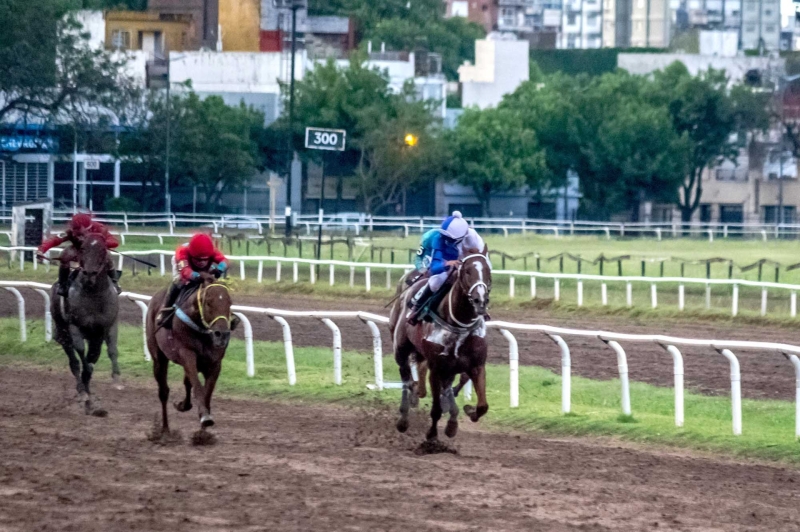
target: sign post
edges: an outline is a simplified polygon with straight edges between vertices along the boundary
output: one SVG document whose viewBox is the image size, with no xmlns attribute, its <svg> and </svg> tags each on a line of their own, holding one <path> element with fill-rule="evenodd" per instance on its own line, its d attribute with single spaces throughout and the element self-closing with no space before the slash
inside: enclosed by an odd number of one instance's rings
<svg viewBox="0 0 800 532">
<path fill-rule="evenodd" d="M 346 143 L 346 130 L 322 128 L 306 127 L 305 146 L 308 149 L 312 149 L 332 151 L 344 151 Z M 318 261 L 321 257 L 321 252 L 322 232 L 324 212 L 325 179 L 324 158 L 323 156 L 322 165 L 322 171 L 320 197 L 318 216 L 318 235 L 317 250 L 316 257 Z M 317 265 L 317 277 L 319 277 L 319 265 Z"/>
</svg>

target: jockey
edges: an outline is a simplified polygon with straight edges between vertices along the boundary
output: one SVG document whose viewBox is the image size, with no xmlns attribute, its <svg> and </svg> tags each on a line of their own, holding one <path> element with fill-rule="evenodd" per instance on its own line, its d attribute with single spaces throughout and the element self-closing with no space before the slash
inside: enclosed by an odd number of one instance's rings
<svg viewBox="0 0 800 532">
<path fill-rule="evenodd" d="M 183 288 L 192 282 L 198 280 L 201 272 L 210 272 L 215 265 L 217 272 L 224 273 L 227 268 L 227 259 L 215 246 L 210 236 L 202 233 L 197 233 L 188 242 L 178 247 L 172 260 L 173 272 L 173 279 L 166 302 L 160 312 L 159 326 L 169 328 L 171 312 Z"/>
<path fill-rule="evenodd" d="M 430 272 L 430 278 L 424 287 L 418 291 L 410 301 L 411 311 L 408 316 L 409 323 L 413 325 L 418 322 L 420 311 L 431 297 L 439 291 L 449 275 L 450 269 L 456 265 L 458 260 L 466 255 L 465 251 L 471 249 L 477 249 L 482 253 L 485 248 L 484 240 L 472 229 L 459 211 L 454 211 L 452 215 L 446 218 L 439 229 L 432 230 L 423 235 L 422 244 L 417 254 L 417 269 L 423 273 Z"/>
<path fill-rule="evenodd" d="M 114 236 L 110 234 L 106 226 L 93 220 L 89 213 L 79 213 L 74 215 L 68 223 L 65 234 L 51 237 L 43 242 L 38 249 L 38 253 L 42 255 L 51 249 L 68 241 L 73 246 L 64 248 L 59 257 L 60 264 L 58 275 L 59 288 L 57 294 L 63 296 L 67 296 L 71 263 L 79 261 L 79 252 L 85 237 L 91 234 L 99 234 L 104 236 L 106 245 L 109 250 L 118 247 L 118 242 Z M 108 273 L 112 280 L 118 293 L 120 292 L 117 272 L 110 255 L 108 261 Z"/>
</svg>

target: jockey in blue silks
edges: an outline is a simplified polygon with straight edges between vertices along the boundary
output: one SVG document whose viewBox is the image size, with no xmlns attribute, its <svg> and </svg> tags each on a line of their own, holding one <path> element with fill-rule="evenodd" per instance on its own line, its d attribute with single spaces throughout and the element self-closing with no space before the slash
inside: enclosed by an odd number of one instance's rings
<svg viewBox="0 0 800 532">
<path fill-rule="evenodd" d="M 455 266 L 458 260 L 464 257 L 464 250 L 471 249 L 476 249 L 483 252 L 485 246 L 482 238 L 471 228 L 459 211 L 454 211 L 452 215 L 446 218 L 438 229 L 430 230 L 423 235 L 421 244 L 416 261 L 417 270 L 422 273 L 429 272 L 430 276 L 425 286 L 417 292 L 409 302 L 411 310 L 408 316 L 409 323 L 413 325 L 418 322 L 420 311 L 431 297 L 438 292 L 448 277 L 451 267 Z"/>
</svg>

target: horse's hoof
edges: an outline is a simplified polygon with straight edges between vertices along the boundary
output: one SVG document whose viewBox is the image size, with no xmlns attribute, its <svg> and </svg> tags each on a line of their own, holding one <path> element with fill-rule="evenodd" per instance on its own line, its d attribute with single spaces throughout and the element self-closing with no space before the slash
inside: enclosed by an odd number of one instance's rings
<svg viewBox="0 0 800 532">
<path fill-rule="evenodd" d="M 121 377 L 118 375 L 113 375 L 112 377 L 114 390 L 115 389 L 119 391 L 124 390 L 124 386 L 122 382 Z"/>
<path fill-rule="evenodd" d="M 403 417 L 398 420 L 396 424 L 396 427 L 399 432 L 404 433 L 408 430 L 409 426 L 409 422 L 407 418 Z"/>
<path fill-rule="evenodd" d="M 179 412 L 186 412 L 192 409 L 192 405 L 190 402 L 187 406 L 184 401 L 177 401 L 173 403 L 175 409 Z"/>
<path fill-rule="evenodd" d="M 207 428 L 212 427 L 215 423 L 212 416 L 210 414 L 206 414 L 206 415 L 201 416 L 200 422 L 202 428 Z"/>
<path fill-rule="evenodd" d="M 91 415 L 95 417 L 99 417 L 103 418 L 108 416 L 108 411 L 103 408 L 95 408 L 91 410 Z"/>
<path fill-rule="evenodd" d="M 456 436 L 458 429 L 458 424 L 457 420 L 448 420 L 445 430 L 445 434 L 448 438 L 452 438 Z"/>
</svg>

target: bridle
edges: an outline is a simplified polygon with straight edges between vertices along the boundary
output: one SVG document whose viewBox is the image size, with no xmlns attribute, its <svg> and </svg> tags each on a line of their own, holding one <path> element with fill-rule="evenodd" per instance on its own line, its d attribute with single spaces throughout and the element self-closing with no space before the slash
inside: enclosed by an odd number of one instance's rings
<svg viewBox="0 0 800 532">
<path fill-rule="evenodd" d="M 223 320 L 227 321 L 230 327 L 230 314 L 227 316 L 221 314 L 215 317 L 209 322 L 207 322 L 204 313 L 204 305 L 207 298 L 206 295 L 210 289 L 218 287 L 223 289 L 227 292 L 229 290 L 227 286 L 221 283 L 212 283 L 207 286 L 199 288 L 197 291 L 196 302 L 198 309 L 202 326 L 197 325 L 179 306 L 174 313 L 179 319 L 192 329 L 197 332 L 204 334 L 211 334 L 210 328 L 218 321 Z"/>
<path fill-rule="evenodd" d="M 470 298 L 472 293 L 477 287 L 482 286 L 487 290 L 487 295 L 490 290 L 489 286 L 481 279 L 477 281 L 467 288 L 463 283 L 464 277 L 461 275 L 463 268 L 468 260 L 475 258 L 483 259 L 488 269 L 491 268 L 485 255 L 479 253 L 475 253 L 461 258 L 457 273 L 457 282 L 466 292 L 467 297 Z M 481 318 L 479 315 L 468 323 L 463 323 L 455 317 L 453 310 L 454 307 L 452 299 L 453 290 L 451 289 L 448 294 L 448 298 L 449 316 L 451 320 L 461 327 L 469 328 L 475 325 Z"/>
</svg>

